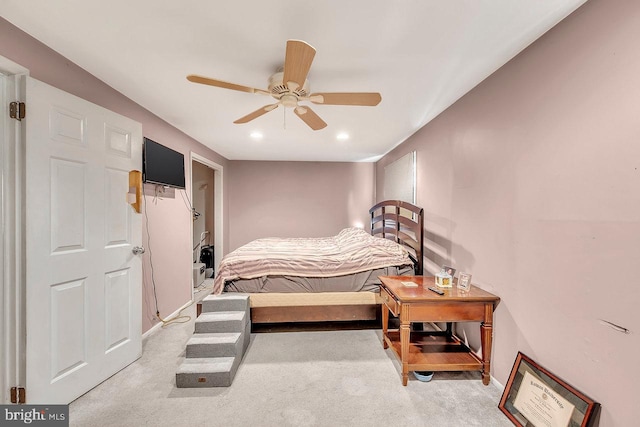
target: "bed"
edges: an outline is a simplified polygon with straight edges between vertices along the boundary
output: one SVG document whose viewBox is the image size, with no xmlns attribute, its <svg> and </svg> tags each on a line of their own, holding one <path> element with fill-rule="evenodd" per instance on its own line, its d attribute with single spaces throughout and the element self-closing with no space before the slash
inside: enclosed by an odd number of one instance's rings
<svg viewBox="0 0 640 427">
<path fill-rule="evenodd" d="M 379 275 L 420 275 L 423 271 L 423 210 L 415 205 L 395 200 L 388 200 L 377 204 L 370 209 L 370 226 L 368 231 L 354 228 L 346 228 L 334 236 L 322 238 L 268 239 L 258 239 L 226 255 L 221 262 L 214 283 L 214 294 L 225 292 L 240 292 L 250 295 L 251 323 L 262 323 L 373 320 L 379 317 L 381 301 L 379 295 Z"/>
</svg>

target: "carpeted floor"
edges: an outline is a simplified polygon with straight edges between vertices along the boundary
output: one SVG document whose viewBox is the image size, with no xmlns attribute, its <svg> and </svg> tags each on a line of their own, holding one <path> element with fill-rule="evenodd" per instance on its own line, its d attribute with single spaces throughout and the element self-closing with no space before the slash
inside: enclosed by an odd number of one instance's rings
<svg viewBox="0 0 640 427">
<path fill-rule="evenodd" d="M 231 387 L 203 389 L 176 389 L 175 384 L 175 370 L 184 354 L 184 347 L 193 330 L 192 322 L 168 326 L 152 335 L 144 342 L 142 358 L 75 401 L 70 406 L 70 426 L 281 426 L 399 426 L 512 426 L 498 408 L 501 390 L 492 384 L 483 387 L 479 373 L 436 373 L 431 383 L 420 382 L 411 375 L 408 387 L 401 386 L 400 367 L 391 350 L 382 350 L 380 330 L 352 330 L 268 333 L 252 334 L 251 343 Z"/>
</svg>

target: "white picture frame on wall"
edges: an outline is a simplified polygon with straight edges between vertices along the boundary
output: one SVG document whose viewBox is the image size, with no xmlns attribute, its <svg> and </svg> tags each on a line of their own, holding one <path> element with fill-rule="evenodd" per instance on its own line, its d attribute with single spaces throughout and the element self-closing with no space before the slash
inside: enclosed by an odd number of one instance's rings
<svg viewBox="0 0 640 427">
<path fill-rule="evenodd" d="M 385 200 L 401 200 L 412 204 L 416 204 L 416 151 L 412 151 L 384 167 L 384 182 L 383 191 Z"/>
</svg>

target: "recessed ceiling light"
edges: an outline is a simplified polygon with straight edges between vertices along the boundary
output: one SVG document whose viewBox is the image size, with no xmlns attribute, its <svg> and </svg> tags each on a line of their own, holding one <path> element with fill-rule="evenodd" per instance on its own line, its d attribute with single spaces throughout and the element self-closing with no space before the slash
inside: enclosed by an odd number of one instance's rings
<svg viewBox="0 0 640 427">
<path fill-rule="evenodd" d="M 251 138 L 255 140 L 260 140 L 263 138 L 263 134 L 261 132 L 257 131 L 253 131 L 250 135 Z"/>
<path fill-rule="evenodd" d="M 341 132 L 337 134 L 336 139 L 340 141 L 345 141 L 349 139 L 349 134 L 345 132 Z"/>
</svg>

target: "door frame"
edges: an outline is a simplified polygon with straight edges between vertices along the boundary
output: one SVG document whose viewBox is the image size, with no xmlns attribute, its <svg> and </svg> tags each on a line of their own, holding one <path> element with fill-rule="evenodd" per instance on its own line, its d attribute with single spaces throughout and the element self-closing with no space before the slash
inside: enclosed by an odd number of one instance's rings
<svg viewBox="0 0 640 427">
<path fill-rule="evenodd" d="M 0 369 L 0 403 L 5 404 L 10 403 L 10 388 L 16 386 L 24 386 L 26 381 L 25 370 L 25 359 L 19 356 L 24 353 L 26 345 L 25 289 L 24 272 L 25 265 L 24 254 L 23 200 L 24 188 L 24 133 L 22 129 L 23 124 L 19 121 L 9 118 L 9 103 L 13 101 L 24 101 L 25 97 L 23 77 L 30 72 L 20 65 L 0 55 L 0 73 L 3 77 L 0 81 L 0 110 L 2 126 L 0 126 L 0 170 L 2 187 L 0 193 L 0 214 L 2 221 L 2 236 L 0 244 L 0 304 L 3 314 L 0 318 L 0 356 L 2 362 Z"/>
<path fill-rule="evenodd" d="M 214 271 L 217 271 L 221 259 L 224 252 L 223 241 L 223 166 L 220 165 L 205 157 L 191 151 L 189 168 L 190 172 L 190 178 L 191 200 L 194 200 L 193 170 L 192 166 L 195 161 L 208 167 L 214 171 L 214 249 Z M 194 238 L 192 225 L 190 230 L 192 243 Z M 192 285 L 192 301 L 195 297 L 195 289 Z"/>
</svg>

